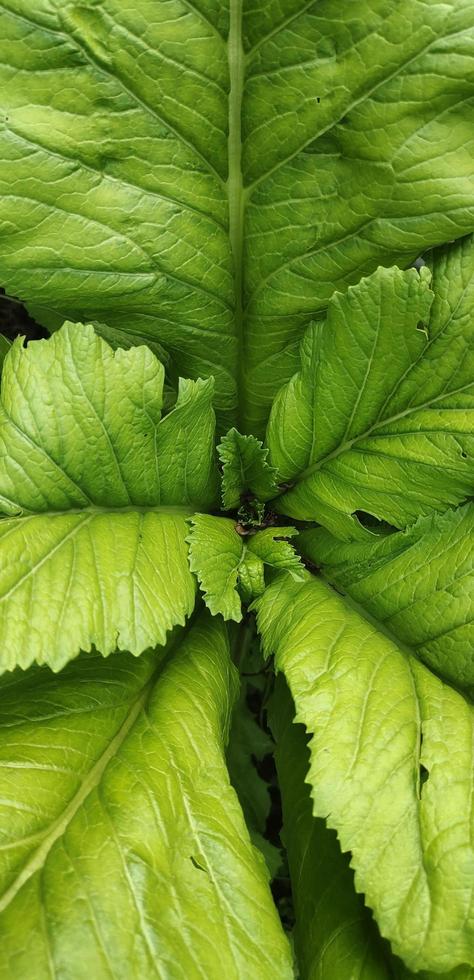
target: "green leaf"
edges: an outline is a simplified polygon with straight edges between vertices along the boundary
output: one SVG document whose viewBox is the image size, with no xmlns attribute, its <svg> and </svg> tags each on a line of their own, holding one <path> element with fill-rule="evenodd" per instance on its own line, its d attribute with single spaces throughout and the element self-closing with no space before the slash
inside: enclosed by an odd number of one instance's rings
<svg viewBox="0 0 474 980">
<path fill-rule="evenodd" d="M 304 573 L 300 558 L 285 538 L 296 535 L 296 529 L 289 527 L 267 528 L 254 534 L 243 536 L 237 532 L 235 520 L 196 513 L 188 522 L 193 526 L 188 537 L 190 568 L 196 574 L 204 596 L 205 603 L 213 615 L 221 614 L 225 620 L 241 621 L 242 615 L 241 601 L 238 589 L 240 584 L 244 600 L 248 601 L 265 591 L 264 566 L 288 570 L 295 579 L 301 579 Z"/>
<path fill-rule="evenodd" d="M 0 670 L 29 665 L 34 660 L 50 664 L 56 671 L 81 650 L 94 645 L 106 656 L 118 647 L 136 654 L 165 640 L 166 632 L 193 610 L 195 589 L 187 564 L 185 519 L 195 506 L 206 506 L 215 499 L 214 416 L 211 405 L 212 381 L 183 382 L 175 409 L 161 419 L 163 367 L 145 346 L 113 352 L 90 326 L 66 324 L 52 339 L 31 343 L 26 349 L 16 340 L 4 364 L 0 412 L 0 508 L 8 516 L 0 521 Z"/>
<path fill-rule="evenodd" d="M 313 561 L 323 566 L 324 575 L 339 589 L 346 592 L 393 634 L 410 647 L 417 656 L 437 673 L 474 693 L 474 559 L 472 545 L 474 530 L 474 504 L 470 503 L 456 510 L 420 520 L 406 531 L 388 535 L 368 542 L 343 544 L 322 529 L 304 532 L 299 539 L 300 548 Z"/>
<path fill-rule="evenodd" d="M 429 287 L 429 271 L 379 269 L 369 278 L 332 298 L 326 323 L 316 322 L 308 330 L 301 348 L 302 370 L 281 390 L 273 406 L 267 436 L 272 461 L 278 468 L 280 481 L 291 481 L 295 485 L 279 500 L 278 509 L 290 517 L 319 521 L 337 536 L 350 539 L 369 536 L 352 515 L 359 509 L 400 528 L 431 512 L 462 501 L 471 493 L 474 476 L 474 327 L 467 325 L 463 309 L 460 323 L 448 304 L 436 304 L 432 322 L 426 329 L 433 296 Z M 474 278 L 474 249 L 471 241 L 468 250 L 471 274 Z M 453 274 L 454 301 L 459 290 L 457 274 Z M 458 245 L 451 260 L 457 264 Z"/>
<path fill-rule="evenodd" d="M 288 946 L 273 905 L 263 864 L 252 847 L 234 790 L 230 786 L 223 756 L 237 683 L 223 624 L 204 617 L 163 658 L 150 653 L 137 660 L 124 653 L 107 662 L 96 656 L 82 656 L 58 677 L 40 668 L 2 680 L 1 693 L 0 920 L 1 926 L 0 971 L 5 980 L 46 980 L 55 975 L 87 980 L 197 976 L 238 980 L 248 972 L 261 980 L 292 977 Z"/>
<path fill-rule="evenodd" d="M 2 499 L 11 500 L 11 512 L 30 512 L 76 508 L 89 505 L 119 507 L 165 505 L 207 507 L 216 502 L 216 482 L 212 450 L 214 442 L 214 414 L 211 407 L 212 381 L 182 382 L 176 409 L 161 419 L 164 370 L 161 364 L 146 347 L 114 351 L 86 324 L 67 324 L 49 340 L 32 342 L 25 350 L 19 340 L 15 341 L 5 365 L 2 381 L 2 410 L 0 435 L 3 446 L 0 474 Z M 23 471 L 18 478 L 19 461 Z"/>
<path fill-rule="evenodd" d="M 206 604 L 213 615 L 221 614 L 225 620 L 234 620 L 238 623 L 242 618 L 241 602 L 237 589 L 239 567 L 242 561 L 244 548 L 243 541 L 235 529 L 235 521 L 225 518 L 219 518 L 203 514 L 195 514 L 191 520 L 192 528 L 187 539 L 189 543 L 189 558 L 191 571 L 197 575 Z"/>
<path fill-rule="evenodd" d="M 275 756 L 282 796 L 284 833 L 288 854 L 296 916 L 294 939 L 300 978 L 315 980 L 375 980 L 434 980 L 441 977 L 453 980 L 473 980 L 474 969 L 464 967 L 442 974 L 423 971 L 414 975 L 400 960 L 392 955 L 388 943 L 381 938 L 374 921 L 361 896 L 356 893 L 348 855 L 342 854 L 335 832 L 327 828 L 324 820 L 313 816 L 309 786 L 306 781 L 309 762 L 307 740 L 303 726 L 294 723 L 294 706 L 283 678 L 280 674 L 270 704 L 270 722 L 277 742 Z"/>
<path fill-rule="evenodd" d="M 306 782 L 309 758 L 304 727 L 294 724 L 294 705 L 281 674 L 277 679 L 269 706 L 269 723 L 276 742 L 275 759 L 282 798 L 283 836 L 288 858 L 295 915 L 293 938 L 299 975 L 305 980 L 309 977 L 323 977 L 327 980 L 333 980 L 352 975 L 359 965 L 361 980 L 386 980 L 380 962 L 373 971 L 371 944 L 367 942 L 363 900 L 351 890 L 350 871 L 346 874 L 347 858 L 337 854 L 337 839 L 333 831 L 327 830 L 322 819 L 313 818 L 309 787 Z"/>
<path fill-rule="evenodd" d="M 268 449 L 264 448 L 261 442 L 252 435 L 242 435 L 233 427 L 222 439 L 217 449 L 222 465 L 222 502 L 225 510 L 237 509 L 242 501 L 242 497 L 248 494 L 262 501 L 269 500 L 277 494 L 278 488 L 275 482 L 275 476 L 276 470 L 267 463 Z"/>
<path fill-rule="evenodd" d="M 183 514 L 134 510 L 128 512 L 82 510 L 61 514 L 43 514 L 26 518 L 11 518 L 0 521 L 0 671 L 11 670 L 17 665 L 26 668 L 34 661 L 48 664 L 56 672 L 82 649 L 89 650 L 93 644 L 105 657 L 118 649 L 129 648 L 136 656 L 151 645 L 165 643 L 167 631 L 177 624 L 183 624 L 194 608 L 195 586 L 188 567 L 186 541 L 187 525 Z"/>
<path fill-rule="evenodd" d="M 332 293 L 382 265 L 408 264 L 427 247 L 472 231 L 474 186 L 471 40 L 474 18 L 472 3 L 455 0 L 404 0 L 392 5 L 382 0 L 320 5 L 303 0 L 268 0 L 263 5 L 235 0 L 138 0 L 132 5 L 115 0 L 98 3 L 4 0 L 1 51 L 2 132 L 0 152 L 1 280 L 11 293 L 25 297 L 38 320 L 54 328 L 65 320 L 99 320 L 115 331 L 160 343 L 171 354 L 173 372 L 192 377 L 215 375 L 219 413 L 237 425 L 237 396 L 243 431 L 262 432 L 272 397 L 297 367 L 297 342 L 311 318 L 325 309 Z"/>
<path fill-rule="evenodd" d="M 265 588 L 265 584 L 264 565 L 260 558 L 247 548 L 244 545 L 243 558 L 239 566 L 239 591 L 244 602 L 250 603 L 253 598 L 263 593 Z"/>
<path fill-rule="evenodd" d="M 294 724 L 294 706 L 281 674 L 270 703 L 270 723 L 276 742 L 275 758 L 282 797 L 284 838 L 287 849 L 296 919 L 294 938 L 299 974 L 302 979 L 338 980 L 356 977 L 362 980 L 393 980 L 395 974 L 389 948 L 381 939 L 361 896 L 355 892 L 348 857 L 342 854 L 334 831 L 327 829 L 322 819 L 313 817 L 309 786 L 306 782 L 309 760 L 306 737 L 303 726 Z"/>
<path fill-rule="evenodd" d="M 160 464 L 160 497 L 163 502 L 192 504 L 197 507 L 210 507 L 216 502 L 217 482 L 214 448 L 215 418 L 212 407 L 213 393 L 213 381 L 180 379 L 176 405 L 161 421 L 156 433 L 156 454 Z"/>
<path fill-rule="evenodd" d="M 254 554 L 265 564 L 272 568 L 289 571 L 295 580 L 301 580 L 304 575 L 304 569 L 299 556 L 287 539 L 293 537 L 298 533 L 294 527 L 268 527 L 249 537 L 246 541 L 248 549 Z"/>
<path fill-rule="evenodd" d="M 311 763 L 308 779 L 311 784 L 315 816 L 327 818 L 328 826 L 336 829 L 343 851 L 351 851 L 356 886 L 374 912 L 380 930 L 410 970 L 448 971 L 463 965 L 474 966 L 474 902 L 471 888 L 474 872 L 472 747 L 474 743 L 474 710 L 471 704 L 352 609 L 327 586 L 310 575 L 304 584 L 292 582 L 288 575 L 281 575 L 257 602 L 259 627 L 267 654 L 274 653 L 276 668 L 284 672 L 296 705 L 297 718 L 311 735 Z"/>
</svg>

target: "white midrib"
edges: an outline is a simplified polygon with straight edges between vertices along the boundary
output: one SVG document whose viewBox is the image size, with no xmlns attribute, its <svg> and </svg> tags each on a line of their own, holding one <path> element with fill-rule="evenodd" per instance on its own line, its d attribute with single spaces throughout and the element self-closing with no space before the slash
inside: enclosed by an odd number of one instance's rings
<svg viewBox="0 0 474 980">
<path fill-rule="evenodd" d="M 237 387 L 239 399 L 238 416 L 240 422 L 243 414 L 242 402 L 245 382 L 245 337 L 243 321 L 243 246 L 244 208 L 245 204 L 242 167 L 242 141 L 241 124 L 245 58 L 242 41 L 242 8 L 243 0 L 230 0 L 230 26 L 228 40 L 228 57 L 230 85 L 228 131 L 228 173 L 227 188 L 229 215 L 229 236 L 232 255 L 234 276 L 235 316 L 235 330 L 238 349 Z"/>
</svg>

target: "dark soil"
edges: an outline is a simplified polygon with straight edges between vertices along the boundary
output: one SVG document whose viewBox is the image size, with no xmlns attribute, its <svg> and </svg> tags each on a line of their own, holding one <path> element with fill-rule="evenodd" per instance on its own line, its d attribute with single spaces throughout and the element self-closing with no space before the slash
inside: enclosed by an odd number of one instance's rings
<svg viewBox="0 0 474 980">
<path fill-rule="evenodd" d="M 48 331 L 34 320 L 29 315 L 25 307 L 18 301 L 6 297 L 4 290 L 0 288 L 0 332 L 10 340 L 14 339 L 18 336 L 25 336 L 27 341 L 45 338 L 48 336 Z"/>
</svg>

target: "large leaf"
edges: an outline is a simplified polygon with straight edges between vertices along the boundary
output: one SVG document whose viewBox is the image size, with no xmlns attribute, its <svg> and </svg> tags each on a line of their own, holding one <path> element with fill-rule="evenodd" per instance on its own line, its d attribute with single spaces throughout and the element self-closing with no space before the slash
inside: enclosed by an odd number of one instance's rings
<svg viewBox="0 0 474 980">
<path fill-rule="evenodd" d="M 311 735 L 311 763 L 308 778 L 311 782 L 315 816 L 326 818 L 329 826 L 337 830 L 343 851 L 351 851 L 357 891 L 364 892 L 367 904 L 373 909 L 382 935 L 389 939 L 393 949 L 412 970 L 448 971 L 462 965 L 474 966 L 474 852 L 473 771 L 474 709 L 470 703 L 358 614 L 322 582 L 309 576 L 304 585 L 282 575 L 257 602 L 259 626 L 267 653 L 275 653 L 276 668 L 284 672 L 296 705 L 297 717 Z"/>
<path fill-rule="evenodd" d="M 280 674 L 270 706 L 271 727 L 277 741 L 275 756 L 282 795 L 285 842 L 287 846 L 296 916 L 294 935 L 299 971 L 302 980 L 420 980 L 442 980 L 473 980 L 474 969 L 464 966 L 444 974 L 423 971 L 415 975 L 391 954 L 388 943 L 382 940 L 372 917 L 361 896 L 356 893 L 348 855 L 342 855 L 335 831 L 326 828 L 324 820 L 313 816 L 309 785 L 305 782 L 309 763 L 309 752 L 303 726 L 294 723 L 294 707 L 284 680 Z"/>
<path fill-rule="evenodd" d="M 394 975 L 387 962 L 389 958 L 361 896 L 355 894 L 348 858 L 342 855 L 334 831 L 327 829 L 322 819 L 313 817 L 309 787 L 306 782 L 309 758 L 304 728 L 294 723 L 293 701 L 280 674 L 270 706 L 270 723 L 276 742 L 275 758 L 282 795 L 284 841 L 287 849 L 296 919 L 294 934 L 295 948 L 301 980 L 378 980 L 393 980 Z"/>
<path fill-rule="evenodd" d="M 346 292 L 332 297 L 326 322 L 316 322 L 308 329 L 301 347 L 302 368 L 280 392 L 272 409 L 267 436 L 272 462 L 279 470 L 279 479 L 295 484 L 279 501 L 279 509 L 291 517 L 317 520 L 342 538 L 367 536 L 352 514 L 359 509 L 402 528 L 418 517 L 459 502 L 470 495 L 474 481 L 474 322 L 465 315 L 472 309 L 474 286 L 474 246 L 472 240 L 439 259 L 444 271 L 434 270 L 434 289 L 440 293 L 429 321 L 432 299 L 428 270 L 381 269 Z"/>
<path fill-rule="evenodd" d="M 274 393 L 296 367 L 297 339 L 313 315 L 324 309 L 332 292 L 370 272 L 379 264 L 408 263 L 425 248 L 472 230 L 474 223 L 472 64 L 474 13 L 470 0 L 359 0 L 358 4 L 295 0 L 184 0 L 84 3 L 79 0 L 3 0 L 0 88 L 2 112 L 0 187 L 2 228 L 0 282 L 26 299 L 39 320 L 53 327 L 65 318 L 100 320 L 110 329 L 159 342 L 171 353 L 175 372 L 194 377 L 215 374 L 219 409 L 236 421 L 238 387 L 242 424 L 258 431 Z"/>
<path fill-rule="evenodd" d="M 5 980 L 89 980 L 170 977 L 240 978 L 248 974 L 262 980 L 292 977 L 288 947 L 272 901 L 262 860 L 251 845 L 238 801 L 229 783 L 223 755 L 237 682 L 223 625 L 206 618 L 195 625 L 164 663 L 152 653 L 136 660 L 123 653 L 109 661 L 83 655 L 56 678 L 42 667 L 1 681 L 0 930 L 0 973 Z"/>
<path fill-rule="evenodd" d="M 299 540 L 304 553 L 314 562 L 322 564 L 325 576 L 340 589 L 347 592 L 392 633 L 409 645 L 413 652 L 437 672 L 474 693 L 474 504 L 470 503 L 462 507 L 431 518 L 423 518 L 406 531 L 388 535 L 368 542 L 343 544 L 322 529 L 304 532 Z"/>
<path fill-rule="evenodd" d="M 194 587 L 187 563 L 185 518 L 195 506 L 206 506 L 215 499 L 216 485 L 213 457 L 214 415 L 211 406 L 212 382 L 182 382 L 176 407 L 161 419 L 163 368 L 146 346 L 115 352 L 87 326 L 67 324 L 49 340 L 31 343 L 26 350 L 16 341 L 4 364 L 0 413 L 0 509 L 9 516 L 0 521 L 0 670 L 38 660 L 58 669 L 71 657 L 94 644 L 105 656 L 117 647 L 136 653 L 165 641 L 166 631 L 190 613 L 194 604 Z"/>
</svg>

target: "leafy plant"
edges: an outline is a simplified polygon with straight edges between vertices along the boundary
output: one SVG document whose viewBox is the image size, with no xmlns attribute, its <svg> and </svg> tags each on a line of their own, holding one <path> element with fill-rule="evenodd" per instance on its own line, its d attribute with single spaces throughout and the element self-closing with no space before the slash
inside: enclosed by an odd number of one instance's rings
<svg viewBox="0 0 474 980">
<path fill-rule="evenodd" d="M 13 980 L 179 977 L 350 980 L 474 978 L 474 662 L 472 650 L 474 475 L 474 185 L 472 161 L 472 4 L 460 2 L 360 0 L 351 4 L 274 0 L 260 5 L 237 0 L 44 1 L 4 0 L 3 8 L 0 185 L 1 281 L 52 334 L 46 341 L 1 343 L 0 485 L 0 973 Z M 284 824 L 278 841 L 278 792 Z"/>
</svg>

